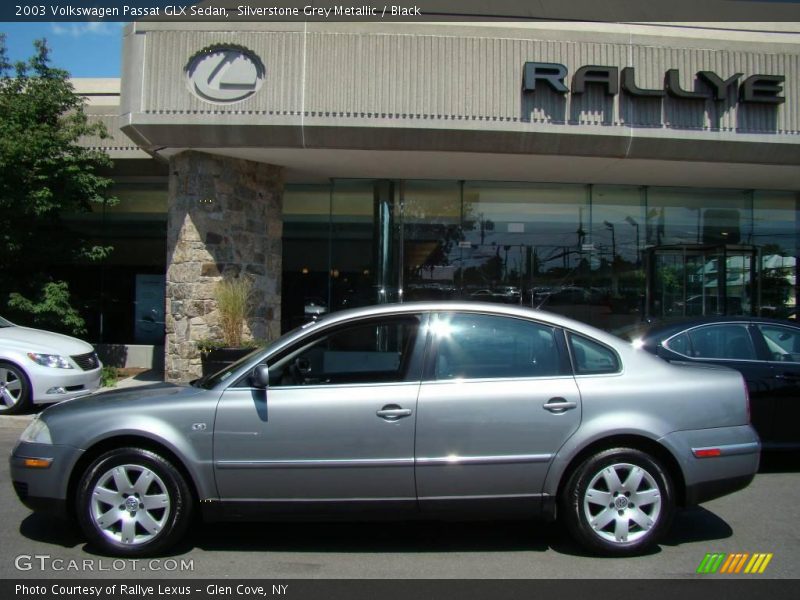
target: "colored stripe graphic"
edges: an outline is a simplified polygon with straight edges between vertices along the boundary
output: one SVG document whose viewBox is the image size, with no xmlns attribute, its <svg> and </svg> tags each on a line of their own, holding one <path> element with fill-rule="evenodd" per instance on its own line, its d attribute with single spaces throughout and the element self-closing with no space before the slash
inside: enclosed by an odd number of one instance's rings
<svg viewBox="0 0 800 600">
<path fill-rule="evenodd" d="M 767 554 L 765 553 L 758 553 L 754 555 L 743 572 L 748 573 L 759 574 L 764 572 L 767 566 L 773 557 L 772 553 Z"/>
<path fill-rule="evenodd" d="M 745 574 L 763 574 L 774 555 L 772 553 L 755 553 L 751 555 L 750 553 L 707 553 L 698 567 L 696 572 L 700 574 L 739 574 L 743 572 Z"/>
<path fill-rule="evenodd" d="M 726 556 L 726 553 L 707 553 L 697 570 L 697 573 L 713 574 L 717 572 Z"/>
</svg>

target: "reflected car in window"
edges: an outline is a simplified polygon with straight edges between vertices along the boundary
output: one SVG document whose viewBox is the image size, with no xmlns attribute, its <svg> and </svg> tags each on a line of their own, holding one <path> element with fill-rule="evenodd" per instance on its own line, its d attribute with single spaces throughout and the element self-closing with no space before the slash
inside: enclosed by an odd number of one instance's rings
<svg viewBox="0 0 800 600">
<path fill-rule="evenodd" d="M 520 307 L 464 301 L 382 305 L 328 314 L 190 387 L 171 386 L 105 394 L 48 408 L 23 434 L 11 458 L 11 479 L 18 495 L 30 508 L 74 515 L 91 544 L 104 553 L 132 557 L 160 553 L 181 538 L 195 514 L 207 520 L 277 520 L 302 517 L 395 518 L 559 518 L 582 546 L 601 555 L 632 555 L 651 547 L 668 531 L 675 508 L 708 500 L 746 487 L 758 469 L 760 444 L 750 423 L 743 377 L 729 369 L 672 365 L 605 332 L 553 314 Z"/>
<path fill-rule="evenodd" d="M 747 383 L 751 402 L 752 422 L 760 437 L 765 449 L 800 449 L 800 327 L 789 321 L 762 318 L 721 316 L 695 319 L 652 326 L 632 336 L 644 349 L 668 361 L 725 366 L 740 371 Z"/>
</svg>

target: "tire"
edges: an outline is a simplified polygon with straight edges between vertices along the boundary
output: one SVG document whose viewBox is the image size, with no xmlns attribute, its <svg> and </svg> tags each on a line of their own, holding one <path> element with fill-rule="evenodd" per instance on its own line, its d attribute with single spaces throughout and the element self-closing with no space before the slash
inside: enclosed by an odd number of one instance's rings
<svg viewBox="0 0 800 600">
<path fill-rule="evenodd" d="M 76 513 L 79 524 L 91 544 L 107 554 L 124 557 L 150 556 L 163 552 L 182 538 L 190 521 L 193 508 L 192 496 L 184 477 L 169 461 L 151 451 L 138 448 L 119 448 L 106 453 L 94 460 L 80 479 L 76 496 Z"/>
<path fill-rule="evenodd" d="M 570 533 L 577 542 L 592 553 L 610 556 L 626 556 L 639 554 L 656 544 L 671 524 L 675 505 L 673 484 L 666 470 L 658 460 L 644 452 L 629 448 L 614 448 L 597 453 L 584 461 L 570 477 L 561 498 L 561 514 Z"/>
<path fill-rule="evenodd" d="M 0 414 L 17 414 L 31 410 L 31 387 L 25 374 L 21 369 L 12 363 L 4 362 L 0 362 Z"/>
</svg>

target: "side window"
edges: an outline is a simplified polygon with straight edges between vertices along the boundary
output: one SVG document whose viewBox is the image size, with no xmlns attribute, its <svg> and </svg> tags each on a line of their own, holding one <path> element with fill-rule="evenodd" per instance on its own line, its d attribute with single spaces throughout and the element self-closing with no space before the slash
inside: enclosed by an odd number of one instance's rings
<svg viewBox="0 0 800 600">
<path fill-rule="evenodd" d="M 747 360 L 756 360 L 756 353 L 746 325 L 734 324 L 720 324 L 701 327 L 688 332 L 691 348 L 691 356 L 697 358 Z"/>
<path fill-rule="evenodd" d="M 619 360 L 615 352 L 609 348 L 585 337 L 575 334 L 570 334 L 569 337 L 570 346 L 574 361 L 575 373 L 579 375 L 617 373 L 620 369 Z"/>
<path fill-rule="evenodd" d="M 678 354 L 689 357 L 692 356 L 690 343 L 688 333 L 682 333 L 669 339 L 664 345 L 667 349 Z"/>
<path fill-rule="evenodd" d="M 309 385 L 403 382 L 406 378 L 419 327 L 419 319 L 413 316 L 386 320 L 377 320 L 341 327 L 312 341 L 291 349 L 270 365 L 270 387 Z"/>
<path fill-rule="evenodd" d="M 771 356 L 771 360 L 783 362 L 800 362 L 800 332 L 786 327 L 771 325 L 759 325 L 758 328 L 762 335 L 769 350 Z"/>
<path fill-rule="evenodd" d="M 560 374 L 559 355 L 553 328 L 521 319 L 476 314 L 441 314 L 431 322 L 431 330 L 437 342 L 438 349 L 434 363 L 434 378 L 438 380 L 502 378 L 521 378 L 555 376 Z"/>
</svg>

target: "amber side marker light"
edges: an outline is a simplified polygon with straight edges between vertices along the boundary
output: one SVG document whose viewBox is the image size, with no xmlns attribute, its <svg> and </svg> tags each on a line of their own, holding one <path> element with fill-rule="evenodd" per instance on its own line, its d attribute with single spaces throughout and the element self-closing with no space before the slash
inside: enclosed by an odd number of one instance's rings
<svg viewBox="0 0 800 600">
<path fill-rule="evenodd" d="M 49 468 L 53 462 L 52 459 L 34 458 L 26 458 L 22 460 L 24 466 L 30 468 Z"/>
</svg>

